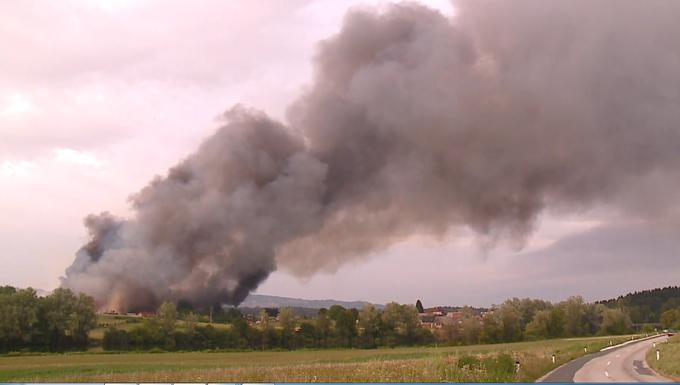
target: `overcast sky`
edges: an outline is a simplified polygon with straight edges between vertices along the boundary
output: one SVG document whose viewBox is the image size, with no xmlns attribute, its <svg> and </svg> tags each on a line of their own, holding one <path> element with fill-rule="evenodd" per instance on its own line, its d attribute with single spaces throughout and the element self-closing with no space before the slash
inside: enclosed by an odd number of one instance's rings
<svg viewBox="0 0 680 385">
<path fill-rule="evenodd" d="M 199 1 L 88 1 L 47 2 L 25 1 L 0 2 L 0 232 L 0 283 L 53 290 L 87 235 L 81 221 L 87 214 L 108 211 L 123 216 L 130 213 L 127 198 L 196 148 L 199 143 L 219 126 L 216 117 L 237 102 L 256 107 L 283 121 L 287 107 L 310 81 L 316 43 L 339 30 L 345 10 L 367 1 Z M 634 290 L 678 284 L 680 242 L 674 234 L 650 229 L 642 223 L 620 221 L 604 207 L 576 212 L 550 211 L 541 215 L 536 230 L 523 246 L 503 244 L 484 252 L 470 232 L 463 228 L 442 239 L 409 239 L 377 254 L 301 281 L 283 270 L 274 272 L 257 293 L 308 298 L 360 299 L 381 303 L 390 301 L 413 302 L 420 297 L 426 305 L 490 305 L 511 297 L 531 296 L 556 301 L 578 293 L 591 300 L 613 297 Z M 451 17 L 456 11 L 446 0 L 426 2 Z"/>
</svg>

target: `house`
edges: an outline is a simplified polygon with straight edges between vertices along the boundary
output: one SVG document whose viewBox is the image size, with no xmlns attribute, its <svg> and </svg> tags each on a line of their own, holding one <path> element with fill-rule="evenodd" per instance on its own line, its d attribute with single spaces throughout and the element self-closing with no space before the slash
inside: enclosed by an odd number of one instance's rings
<svg viewBox="0 0 680 385">
<path fill-rule="evenodd" d="M 445 308 L 441 307 L 435 307 L 431 308 L 425 309 L 425 314 L 430 314 L 436 316 L 444 316 L 447 314 L 447 310 Z"/>
<path fill-rule="evenodd" d="M 419 313 L 418 317 L 419 315 L 420 326 L 424 328 L 428 328 L 432 329 L 434 328 L 435 316 L 429 313 Z"/>
<path fill-rule="evenodd" d="M 444 316 L 436 316 L 434 321 L 435 325 L 436 328 L 440 328 L 444 326 L 449 326 L 454 325 L 458 323 L 458 321 L 453 319 L 452 317 Z"/>
<path fill-rule="evenodd" d="M 447 325 L 453 325 L 457 321 L 439 311 L 424 313 L 419 314 L 420 326 L 424 328 L 435 329 L 439 329 Z"/>
<path fill-rule="evenodd" d="M 447 314 L 447 316 L 455 321 L 460 321 L 463 317 L 463 312 L 459 311 L 454 311 L 456 312 L 451 312 Z"/>
</svg>

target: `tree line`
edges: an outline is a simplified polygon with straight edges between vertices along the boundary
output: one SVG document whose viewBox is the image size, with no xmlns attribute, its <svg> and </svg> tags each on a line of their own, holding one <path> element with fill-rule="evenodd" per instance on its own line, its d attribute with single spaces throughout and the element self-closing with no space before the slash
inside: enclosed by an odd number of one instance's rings
<svg viewBox="0 0 680 385">
<path fill-rule="evenodd" d="M 95 304 L 93 298 L 83 294 L 76 295 L 68 289 L 58 289 L 48 296 L 38 297 L 36 291 L 30 288 L 19 290 L 10 286 L 2 286 L 0 290 L 0 351 L 4 352 L 25 350 L 38 351 L 50 351 L 55 352 L 86 348 L 89 343 L 88 333 L 96 326 Z"/>
<path fill-rule="evenodd" d="M 665 311 L 661 314 L 661 324 L 665 329 L 680 330 L 680 307 L 674 309 L 669 309 Z"/>
<path fill-rule="evenodd" d="M 258 350 L 312 348 L 368 348 L 438 344 L 445 345 L 464 345 L 484 343 L 499 343 L 556 338 L 625 334 L 633 331 L 630 317 L 625 308 L 611 308 L 600 304 L 586 303 L 582 297 L 573 297 L 555 304 L 547 301 L 532 299 L 510 299 L 482 314 L 470 308 L 463 308 L 460 316 L 455 318 L 437 317 L 441 322 L 435 328 L 423 327 L 419 314 L 423 306 L 389 303 L 381 310 L 369 304 L 360 309 L 347 309 L 338 305 L 319 310 L 315 317 L 297 317 L 290 308 L 279 308 L 275 319 L 269 311 L 262 310 L 257 318 L 249 323 L 235 308 L 225 312 L 214 309 L 212 313 L 217 319 L 227 319 L 231 327 L 199 326 L 197 321 L 206 315 L 189 311 L 178 311 L 174 304 L 166 303 L 161 306 L 157 318 L 149 319 L 129 330 L 111 328 L 105 333 L 103 347 L 109 350 L 139 350 L 156 348 L 168 350 L 221 349 L 253 349 Z"/>
<path fill-rule="evenodd" d="M 469 308 L 463 308 L 461 317 L 455 322 L 443 325 L 436 333 L 437 340 L 441 343 L 459 345 L 487 343 L 516 342 L 526 340 L 536 340 L 554 338 L 625 334 L 632 331 L 632 322 L 625 308 L 610 308 L 601 304 L 586 303 L 579 295 L 555 304 L 547 301 L 527 298 L 523 299 L 514 298 L 506 301 L 499 306 L 495 306 L 483 315 L 476 314 Z"/>
<path fill-rule="evenodd" d="M 220 325 L 199 325 L 200 314 L 190 312 L 182 314 L 173 303 L 164 303 L 160 308 L 157 316 L 127 330 L 113 326 L 104 333 L 103 346 L 105 350 L 144 350 L 157 348 L 167 350 L 238 349 L 263 350 L 267 349 L 332 348 L 375 348 L 379 346 L 424 345 L 434 342 L 434 335 L 430 330 L 421 328 L 418 313 L 414 306 L 389 303 L 382 311 L 371 305 L 367 305 L 360 310 L 345 308 L 337 304 L 327 309 L 320 309 L 316 317 L 300 318 L 289 308 L 280 308 L 276 319 L 263 309 L 255 321 L 249 323 L 235 308 L 226 313 L 212 310 L 214 319 L 228 319 L 228 328 Z"/>
<path fill-rule="evenodd" d="M 668 287 L 638 291 L 617 297 L 618 298 L 597 302 L 610 307 L 619 307 L 627 309 L 633 323 L 659 323 L 663 312 L 680 308 L 680 286 L 670 286 Z"/>
<path fill-rule="evenodd" d="M 510 299 L 486 311 L 465 307 L 453 317 L 436 317 L 436 324 L 422 322 L 424 309 L 420 300 L 415 305 L 390 303 L 381 309 L 369 304 L 359 309 L 349 309 L 336 305 L 320 310 L 313 316 L 300 316 L 289 308 L 263 310 L 256 316 L 245 316 L 236 308 L 225 308 L 219 305 L 206 309 L 195 309 L 185 303 L 164 303 L 152 318 L 119 317 L 126 326 L 111 325 L 104 331 L 102 340 L 90 340 L 90 331 L 98 326 L 94 300 L 87 295 L 74 293 L 67 289 L 58 289 L 48 296 L 38 297 L 34 289 L 18 289 L 0 286 L 0 352 L 19 351 L 60 351 L 84 349 L 101 344 L 105 350 L 189 350 L 220 349 L 249 350 L 283 349 L 366 348 L 423 345 L 459 345 L 512 342 L 553 338 L 622 334 L 633 331 L 630 310 L 619 300 L 608 306 L 602 303 L 587 303 L 579 296 L 557 303 L 534 299 Z M 660 313 L 660 322 L 667 328 L 680 329 L 680 306 Z M 651 325 L 641 331 L 653 331 Z"/>
</svg>

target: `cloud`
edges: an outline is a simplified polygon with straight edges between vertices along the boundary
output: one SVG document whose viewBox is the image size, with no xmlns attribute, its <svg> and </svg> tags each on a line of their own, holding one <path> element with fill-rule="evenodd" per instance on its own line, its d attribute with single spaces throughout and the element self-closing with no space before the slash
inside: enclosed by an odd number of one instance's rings
<svg viewBox="0 0 680 385">
<path fill-rule="evenodd" d="M 0 113 L 0 115 L 7 117 L 17 117 L 31 112 L 35 107 L 31 101 L 26 95 L 19 94 L 15 94 L 8 97 L 7 103 Z"/>
<path fill-rule="evenodd" d="M 582 233 L 562 238 L 549 247 L 529 253 L 520 254 L 516 260 L 519 265 L 533 264 L 534 268 L 526 272 L 528 276 L 552 276 L 556 275 L 573 276 L 607 273 L 624 273 L 639 274 L 640 278 L 652 277 L 657 273 L 680 270 L 680 240 L 677 236 L 678 223 L 665 221 L 661 223 L 641 220 L 618 223 L 607 223 Z"/>
<path fill-rule="evenodd" d="M 54 150 L 54 157 L 56 161 L 68 163 L 95 168 L 100 168 L 103 166 L 103 162 L 94 155 L 93 153 L 85 151 L 80 151 L 68 148 L 59 148 Z"/>
<path fill-rule="evenodd" d="M 31 162 L 27 161 L 14 161 L 16 162 L 8 161 L 4 161 L 0 163 L 0 177 L 4 177 L 25 176 L 31 173 L 31 171 L 35 168 L 35 164 Z"/>
</svg>

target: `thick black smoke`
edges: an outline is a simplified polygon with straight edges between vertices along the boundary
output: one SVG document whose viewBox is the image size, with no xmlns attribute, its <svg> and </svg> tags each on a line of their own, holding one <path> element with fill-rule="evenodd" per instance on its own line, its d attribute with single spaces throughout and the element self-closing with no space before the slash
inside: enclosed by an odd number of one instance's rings
<svg viewBox="0 0 680 385">
<path fill-rule="evenodd" d="M 624 210 L 639 212 L 640 202 L 629 194 L 651 180 L 674 180 L 680 161 L 680 26 L 680 1 L 495 1 L 473 0 L 456 2 L 457 15 L 451 20 L 425 7 L 409 4 L 395 5 L 379 10 L 356 10 L 347 15 L 340 34 L 320 43 L 313 86 L 289 108 L 288 126 L 272 120 L 263 113 L 237 106 L 225 114 L 226 124 L 204 142 L 197 151 L 138 193 L 132 200 L 136 217 L 122 220 L 105 213 L 85 220 L 93 239 L 79 251 L 62 284 L 94 295 L 101 305 L 123 309 L 154 308 L 160 301 L 186 299 L 198 305 L 218 302 L 238 304 L 279 265 L 302 276 L 332 269 L 413 235 L 440 236 L 457 227 L 470 227 L 486 240 L 523 239 L 530 232 L 536 216 L 546 207 L 579 208 L 610 201 Z M 644 192 L 650 201 L 667 196 L 667 190 L 652 186 Z"/>
</svg>

